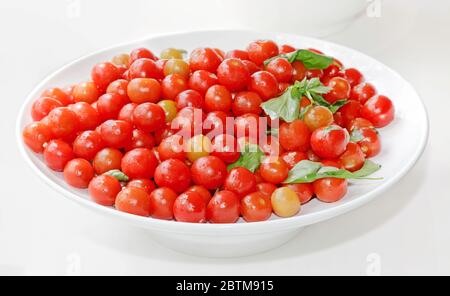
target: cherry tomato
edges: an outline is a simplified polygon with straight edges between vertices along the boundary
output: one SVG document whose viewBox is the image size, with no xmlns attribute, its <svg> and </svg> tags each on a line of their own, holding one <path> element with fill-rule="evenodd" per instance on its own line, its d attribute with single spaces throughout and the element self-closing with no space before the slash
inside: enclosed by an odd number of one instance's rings
<svg viewBox="0 0 450 296">
<path fill-rule="evenodd" d="M 98 152 L 95 156 L 93 160 L 93 166 L 96 173 L 100 175 L 101 174 L 108 172 L 112 170 L 117 170 L 121 169 L 121 163 L 123 155 L 119 150 L 111 148 L 104 148 Z"/>
<path fill-rule="evenodd" d="M 183 59 L 186 52 L 184 50 L 173 48 L 167 48 L 163 50 L 160 55 L 161 59 Z"/>
<path fill-rule="evenodd" d="M 208 204 L 212 197 L 210 191 L 203 186 L 199 185 L 194 185 L 192 186 L 185 191 L 188 192 L 195 192 L 201 195 L 205 202 L 205 204 Z"/>
<path fill-rule="evenodd" d="M 164 161 L 157 166 L 155 173 L 155 180 L 156 184 L 160 187 L 167 187 L 173 190 L 178 193 L 184 192 L 190 186 L 191 182 L 191 172 L 189 168 L 185 163 L 180 160 L 176 159 L 170 159 Z"/>
<path fill-rule="evenodd" d="M 176 117 L 177 113 L 177 109 L 175 101 L 169 100 L 163 100 L 159 102 L 158 102 L 157 106 L 158 105 L 164 110 L 165 116 L 165 122 L 168 123 L 169 123 Z"/>
<path fill-rule="evenodd" d="M 212 151 L 211 155 L 215 156 L 221 159 L 224 163 L 230 164 L 236 162 L 240 157 L 240 153 L 238 150 L 237 141 L 235 137 L 231 135 L 227 134 L 222 134 L 215 137 L 212 142 Z"/>
<path fill-rule="evenodd" d="M 314 182 L 313 181 L 313 186 L 314 192 L 316 196 L 319 200 L 323 202 L 330 203 L 336 202 L 340 200 L 344 197 L 347 192 L 347 180 L 343 179 L 331 178 L 323 178 L 325 179 L 320 179 Z"/>
<path fill-rule="evenodd" d="M 85 102 L 91 104 L 97 100 L 100 94 L 94 82 L 84 82 L 79 84 L 78 84 L 74 87 L 73 92 L 72 94 L 75 102 Z"/>
<path fill-rule="evenodd" d="M 166 187 L 160 187 L 153 191 L 150 195 L 150 206 L 152 210 L 151 216 L 156 219 L 169 220 L 173 219 L 173 208 L 175 201 L 177 198 L 177 193 L 171 189 Z"/>
<path fill-rule="evenodd" d="M 281 158 L 277 157 L 266 157 L 262 162 L 260 168 L 260 172 L 263 179 L 267 182 L 274 184 L 278 184 L 283 182 L 287 177 L 289 172 L 289 168 L 285 161 Z"/>
<path fill-rule="evenodd" d="M 341 164 L 343 168 L 349 171 L 353 172 L 358 170 L 361 169 L 364 164 L 365 160 L 365 156 L 359 145 L 355 143 L 351 142 L 347 145 L 347 148 L 345 152 L 341 155 L 339 159 Z"/>
<path fill-rule="evenodd" d="M 284 153 L 284 150 L 279 141 L 277 137 L 271 135 L 266 137 L 261 137 L 259 140 L 259 145 L 262 151 L 268 156 L 278 156 Z"/>
<path fill-rule="evenodd" d="M 308 183 L 305 183 L 301 184 L 289 184 L 284 186 L 287 187 L 294 191 L 297 195 L 299 200 L 302 205 L 305 204 L 311 200 L 314 194 L 314 192 L 312 184 Z"/>
<path fill-rule="evenodd" d="M 251 61 L 247 60 L 243 60 L 242 63 L 244 63 L 244 64 L 249 72 L 250 75 L 254 74 L 254 73 L 259 71 L 263 69 L 262 68 L 258 66 L 254 63 Z"/>
<path fill-rule="evenodd" d="M 340 108 L 336 114 L 340 114 L 341 118 L 341 126 L 345 127 L 349 125 L 354 118 L 360 117 L 361 108 L 362 108 L 361 104 L 357 101 L 353 100 L 349 100 L 345 105 Z"/>
<path fill-rule="evenodd" d="M 155 145 L 155 141 L 154 137 L 150 134 L 138 129 L 134 129 L 132 133 L 132 138 L 130 144 L 126 147 L 126 151 L 129 151 L 134 149 L 139 148 L 153 149 Z"/>
<path fill-rule="evenodd" d="M 260 106 L 262 102 L 261 97 L 255 92 L 248 91 L 244 91 L 236 94 L 233 101 L 232 106 L 232 111 L 235 116 L 240 116 L 248 113 L 252 113 L 257 115 L 261 115 L 262 110 Z"/>
<path fill-rule="evenodd" d="M 257 191 L 258 191 L 264 194 L 267 198 L 271 198 L 271 197 L 273 193 L 277 188 L 274 184 L 270 183 L 258 183 L 257 186 Z"/>
<path fill-rule="evenodd" d="M 125 212 L 131 214 L 145 217 L 149 217 L 151 211 L 150 198 L 148 193 L 144 190 L 139 188 L 133 187 L 126 187 L 116 196 L 115 206 L 118 211 Z"/>
<path fill-rule="evenodd" d="M 342 169 L 342 165 L 340 161 L 340 159 L 324 159 L 322 160 L 321 161 L 322 165 L 325 166 L 330 167 L 334 167 L 338 169 Z"/>
<path fill-rule="evenodd" d="M 97 109 L 100 116 L 103 120 L 113 119 L 117 118 L 119 113 L 122 108 L 128 101 L 126 98 L 117 94 L 112 94 L 108 93 L 101 96 L 100 97 L 97 102 Z"/>
<path fill-rule="evenodd" d="M 212 86 L 218 84 L 218 79 L 216 75 L 210 72 L 203 70 L 199 70 L 197 71 L 196 71 L 190 76 L 189 81 L 189 88 L 197 91 L 201 94 L 205 94 L 208 89 Z"/>
<path fill-rule="evenodd" d="M 47 125 L 41 122 L 34 122 L 27 125 L 24 129 L 22 135 L 24 141 L 26 145 L 36 153 L 40 153 L 44 151 L 44 145 L 52 139 L 52 135 L 50 130 Z"/>
<path fill-rule="evenodd" d="M 157 60 L 156 56 L 149 50 L 145 48 L 136 48 L 138 49 L 134 49 L 130 54 L 130 64 L 134 63 L 136 60 L 140 59 L 145 58 L 153 60 Z"/>
<path fill-rule="evenodd" d="M 211 48 L 198 48 L 193 50 L 190 56 L 189 61 L 190 66 L 193 71 L 201 70 L 205 70 L 214 73 L 222 61 L 223 59 L 218 53 Z"/>
<path fill-rule="evenodd" d="M 75 113 L 78 118 L 78 124 L 79 124 L 78 128 L 80 131 L 91 130 L 95 129 L 101 122 L 100 116 L 98 111 L 91 105 L 85 102 L 79 102 L 69 106 L 68 108 Z"/>
<path fill-rule="evenodd" d="M 208 156 L 211 153 L 212 149 L 212 144 L 209 138 L 203 135 L 198 135 L 191 138 L 187 141 L 185 146 L 186 156 L 191 162 L 193 162 L 202 157 Z"/>
<path fill-rule="evenodd" d="M 127 93 L 130 100 L 135 103 L 139 104 L 147 102 L 156 103 L 160 100 L 162 91 L 159 83 L 157 80 L 150 78 L 137 78 L 130 81 L 127 87 Z"/>
<path fill-rule="evenodd" d="M 183 137 L 182 137 L 178 135 L 172 135 L 162 140 L 160 144 L 157 149 L 158 149 L 159 158 L 163 161 L 169 159 L 176 159 L 183 160 L 186 158 L 186 154 L 184 150 L 184 144 Z"/>
<path fill-rule="evenodd" d="M 184 77 L 179 75 L 180 74 L 170 74 L 164 78 L 161 85 L 162 93 L 163 97 L 166 99 L 174 100 L 177 96 L 180 93 L 184 91 L 188 88 L 188 84 Z"/>
<path fill-rule="evenodd" d="M 305 73 L 306 78 L 308 79 L 317 78 L 322 79 L 324 75 L 323 70 L 319 69 L 307 69 Z"/>
<path fill-rule="evenodd" d="M 298 163 L 303 160 L 307 160 L 308 158 L 306 152 L 292 151 L 290 152 L 286 152 L 281 156 L 282 158 L 286 163 L 288 165 L 289 169 L 291 169 Z"/>
<path fill-rule="evenodd" d="M 225 59 L 234 58 L 242 60 L 247 60 L 249 59 L 248 52 L 244 50 L 243 50 L 235 49 L 237 50 L 232 50 L 227 52 L 225 56 Z"/>
<path fill-rule="evenodd" d="M 63 103 L 62 105 L 57 99 L 49 97 L 41 97 L 34 102 L 32 106 L 31 112 L 32 118 L 35 121 L 39 121 L 43 119 L 45 117 L 54 109 L 59 107 L 63 107 Z"/>
<path fill-rule="evenodd" d="M 88 187 L 89 193 L 94 202 L 104 206 L 113 206 L 115 202 L 117 194 L 122 190 L 121 185 L 118 180 L 111 176 L 107 175 L 101 175 L 92 179 Z"/>
<path fill-rule="evenodd" d="M 307 71 L 306 67 L 304 65 L 301 61 L 295 61 L 292 63 L 293 71 L 294 69 L 293 76 L 293 81 L 301 81 L 306 77 Z"/>
<path fill-rule="evenodd" d="M 209 222 L 214 223 L 235 223 L 239 219 L 240 213 L 240 201 L 237 195 L 233 192 L 224 190 L 217 192 L 209 202 L 206 209 L 206 218 Z"/>
<path fill-rule="evenodd" d="M 106 93 L 111 94 L 115 94 L 120 96 L 124 98 L 124 100 L 128 101 L 129 100 L 127 90 L 129 82 L 128 80 L 122 79 L 118 79 L 109 84 L 107 88 Z"/>
<path fill-rule="evenodd" d="M 276 215 L 286 218 L 295 216 L 300 212 L 301 204 L 296 192 L 288 187 L 281 187 L 274 191 L 271 197 L 271 201 L 273 210 Z"/>
<path fill-rule="evenodd" d="M 364 105 L 361 110 L 361 116 L 366 119 L 373 123 L 376 128 L 381 128 L 386 126 L 390 124 L 394 119 L 395 114 L 395 110 L 392 102 L 387 96 L 377 95 L 368 100 Z"/>
<path fill-rule="evenodd" d="M 173 208 L 174 216 L 176 220 L 180 222 L 197 223 L 202 223 L 206 222 L 206 205 L 201 195 L 195 192 L 185 192 L 177 197 L 174 203 Z"/>
<path fill-rule="evenodd" d="M 356 129 L 360 129 L 366 127 L 372 128 L 374 127 L 372 123 L 368 120 L 363 118 L 354 118 L 347 126 L 347 130 L 350 132 Z"/>
<path fill-rule="evenodd" d="M 259 123 L 260 118 L 258 115 L 250 113 L 240 116 L 236 117 L 234 123 L 234 130 L 235 134 L 238 139 L 242 137 L 248 137 L 255 140 L 258 139 L 260 131 L 260 121 Z"/>
<path fill-rule="evenodd" d="M 132 133 L 133 129 L 131 124 L 125 121 L 117 120 L 108 120 L 103 123 L 100 127 L 100 134 L 106 146 L 119 149 L 125 147 L 130 144 L 132 137 Z"/>
<path fill-rule="evenodd" d="M 120 54 L 115 56 L 114 56 L 111 61 L 114 65 L 119 66 L 129 67 L 130 63 L 130 55 L 128 54 Z"/>
<path fill-rule="evenodd" d="M 41 94 L 41 97 L 49 97 L 54 99 L 58 101 L 64 106 L 66 106 L 74 102 L 71 94 L 70 92 L 70 95 L 68 94 L 63 90 L 59 88 L 51 88 L 46 90 Z"/>
<path fill-rule="evenodd" d="M 225 86 L 228 90 L 233 91 L 240 91 L 246 88 L 248 82 L 250 78 L 250 74 L 246 66 L 240 59 L 234 58 L 230 58 L 223 61 L 219 66 L 217 70 L 217 76 L 221 85 Z"/>
<path fill-rule="evenodd" d="M 360 71 L 354 68 L 349 68 L 344 71 L 344 76 L 346 80 L 350 83 L 351 87 L 354 87 L 362 82 L 363 78 L 363 76 Z"/>
<path fill-rule="evenodd" d="M 165 76 L 167 76 L 173 74 L 177 74 L 186 79 L 188 79 L 190 74 L 190 69 L 189 64 L 184 61 L 181 59 L 170 59 L 165 63 L 163 71 Z"/>
<path fill-rule="evenodd" d="M 236 167 L 229 172 L 224 184 L 224 189 L 236 193 L 240 198 L 252 192 L 256 191 L 256 178 L 254 174 L 246 168 L 240 167 Z"/>
<path fill-rule="evenodd" d="M 260 71 L 251 75 L 249 86 L 249 90 L 253 91 L 259 94 L 261 98 L 265 101 L 275 97 L 279 93 L 278 83 L 275 77 L 272 73 L 265 71 Z"/>
<path fill-rule="evenodd" d="M 283 58 L 276 58 L 271 61 L 267 66 L 266 70 L 274 75 L 277 80 L 279 83 L 284 82 L 291 82 L 294 74 L 294 69 L 290 62 L 287 59 Z"/>
<path fill-rule="evenodd" d="M 360 146 L 362 151 L 368 159 L 369 158 L 373 157 L 379 154 L 381 150 L 381 143 L 379 138 L 378 133 L 374 128 L 361 128 L 359 131 L 360 134 L 362 139 L 358 141 L 358 145 Z"/>
<path fill-rule="evenodd" d="M 74 154 L 71 146 L 65 142 L 61 140 L 51 140 L 47 145 L 44 150 L 43 155 L 46 165 L 51 169 L 55 171 L 63 171 L 65 166 L 68 162 L 74 158 Z"/>
<path fill-rule="evenodd" d="M 277 44 L 274 42 L 270 40 L 256 40 L 258 41 L 251 42 L 247 48 L 249 59 L 258 65 L 262 65 L 266 60 L 279 54 L 279 50 Z"/>
<path fill-rule="evenodd" d="M 151 194 L 156 188 L 156 186 L 152 180 L 143 178 L 139 178 L 141 179 L 135 179 L 129 182 L 128 182 L 127 186 L 128 188 L 133 187 L 138 188 L 144 190 L 147 194 Z"/>
<path fill-rule="evenodd" d="M 169 126 L 181 136 L 185 137 L 189 137 L 195 135 L 201 134 L 203 129 L 203 120 L 205 119 L 205 115 L 201 109 L 189 107 L 186 107 L 179 111 L 177 115 Z"/>
<path fill-rule="evenodd" d="M 95 131 L 86 131 L 79 134 L 73 143 L 73 149 L 75 156 L 89 160 L 93 160 L 96 154 L 104 147 L 104 143 L 99 133 Z"/>
<path fill-rule="evenodd" d="M 207 156 L 197 159 L 192 165 L 191 170 L 192 178 L 195 184 L 201 185 L 210 190 L 214 190 L 222 186 L 224 182 L 227 175 L 227 168 L 224 162 L 219 158 L 215 156 Z"/>
<path fill-rule="evenodd" d="M 158 162 L 157 158 L 151 150 L 144 148 L 136 148 L 126 153 L 123 157 L 121 163 L 122 172 L 132 179 L 141 178 L 146 178 L 148 179 L 153 178 Z"/>
<path fill-rule="evenodd" d="M 146 58 L 142 58 L 133 62 L 130 67 L 128 71 L 128 75 L 129 79 L 141 78 L 145 78 L 162 79 L 161 74 L 154 60 Z"/>
<path fill-rule="evenodd" d="M 324 95 L 324 98 L 331 104 L 339 100 L 348 99 L 350 95 L 351 88 L 349 83 L 346 79 L 339 77 L 334 77 L 328 82 L 327 86 L 331 88 L 330 92 Z"/>
<path fill-rule="evenodd" d="M 133 121 L 135 126 L 139 129 L 146 132 L 153 132 L 163 128 L 165 125 L 165 113 L 163 109 L 159 105 L 152 103 L 144 103 L 137 106 L 133 112 Z"/>
<path fill-rule="evenodd" d="M 219 85 L 215 85 L 211 87 L 206 91 L 204 105 L 206 111 L 209 112 L 217 111 L 230 112 L 232 103 L 232 98 L 231 94 L 225 86 Z"/>
<path fill-rule="evenodd" d="M 279 52 L 280 54 L 284 54 L 288 53 L 293 52 L 296 50 L 295 48 L 289 45 L 285 44 L 280 46 L 279 47 Z"/>
<path fill-rule="evenodd" d="M 120 111 L 117 118 L 120 120 L 125 121 L 131 124 L 133 124 L 133 113 L 138 104 L 134 103 L 129 103 L 125 105 L 124 105 Z"/>
<path fill-rule="evenodd" d="M 327 159 L 331 159 L 338 158 L 345 150 L 349 141 L 349 136 L 348 132 L 344 129 L 336 125 L 330 125 L 332 126 L 323 127 L 318 129 L 314 131 L 311 137 L 311 145 L 312 149 L 319 157 Z"/>
<path fill-rule="evenodd" d="M 60 107 L 55 109 L 54 109 L 49 113 L 48 118 L 48 126 L 50 129 L 53 136 L 57 138 L 61 138 L 70 136 L 75 134 L 79 129 L 79 123 L 77 115 L 67 107 Z"/>
<path fill-rule="evenodd" d="M 340 67 L 334 64 L 333 64 L 324 70 L 324 77 L 322 80 L 328 83 L 331 79 L 332 78 L 336 77 L 340 75 Z"/>
<path fill-rule="evenodd" d="M 374 86 L 372 84 L 368 83 L 363 83 L 356 85 L 352 90 L 350 95 L 350 99 L 359 101 L 361 104 L 365 104 L 365 102 L 371 98 L 376 95 L 376 90 Z"/>
<path fill-rule="evenodd" d="M 245 196 L 241 201 L 241 213 L 244 219 L 248 222 L 256 222 L 265 221 L 269 219 L 272 213 L 272 207 L 270 199 L 260 192 L 255 192 Z"/>
<path fill-rule="evenodd" d="M 208 137 L 212 138 L 218 135 L 229 132 L 227 130 L 226 121 L 227 117 L 227 113 L 226 113 L 222 111 L 214 111 L 208 113 L 203 122 L 203 129 L 204 133 L 208 135 Z"/>
<path fill-rule="evenodd" d="M 333 117 L 333 113 L 327 108 L 323 106 L 316 106 L 311 108 L 306 112 L 306 113 L 304 117 L 304 121 L 306 125 L 307 125 L 310 131 L 312 132 L 319 128 L 327 126 L 333 123 L 334 118 Z"/>
<path fill-rule="evenodd" d="M 80 188 L 87 188 L 90 182 L 94 176 L 94 170 L 90 162 L 86 160 L 81 158 L 77 158 L 69 161 L 64 168 L 64 178 L 67 184 L 73 187 Z"/>
<path fill-rule="evenodd" d="M 202 108 L 203 104 L 203 96 L 197 91 L 193 90 L 189 89 L 191 90 L 186 90 L 178 94 L 175 100 L 178 111 L 186 107 L 201 108 Z"/>
<path fill-rule="evenodd" d="M 120 78 L 120 74 L 117 67 L 112 63 L 110 62 L 103 62 L 105 63 L 100 63 L 94 66 L 91 72 L 91 78 L 92 80 L 101 92 L 104 92 L 110 83 Z"/>
<path fill-rule="evenodd" d="M 295 120 L 290 123 L 282 123 L 279 129 L 279 135 L 280 143 L 285 150 L 292 151 L 306 151 L 309 147 L 310 138 L 311 134 L 309 130 L 307 125 L 301 120 Z"/>
</svg>

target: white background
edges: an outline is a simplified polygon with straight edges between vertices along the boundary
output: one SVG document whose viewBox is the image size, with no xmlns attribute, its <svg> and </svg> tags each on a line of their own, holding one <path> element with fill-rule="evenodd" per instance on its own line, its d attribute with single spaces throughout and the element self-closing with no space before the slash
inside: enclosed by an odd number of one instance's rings
<svg viewBox="0 0 450 296">
<path fill-rule="evenodd" d="M 450 61 L 450 1 L 418 1 L 394 0 L 382 2 L 380 18 L 370 18 L 364 15 L 344 30 L 324 38 L 349 46 L 373 56 L 399 72 L 416 87 L 428 108 L 431 124 L 431 133 L 428 146 L 422 158 L 411 172 L 391 190 L 368 205 L 341 217 L 309 227 L 298 237 L 283 247 L 264 254 L 239 259 L 219 260 L 192 257 L 176 253 L 156 245 L 145 231 L 116 223 L 69 202 L 50 189 L 34 175 L 19 155 L 14 133 L 14 125 L 18 111 L 28 92 L 45 76 L 71 60 L 98 49 L 142 37 L 149 34 L 181 30 L 239 26 L 217 10 L 213 1 L 148 1 L 96 1 L 78 0 L 80 13 L 72 13 L 70 7 L 76 0 L 0 1 L 0 113 L 1 131 L 0 144 L 0 274 L 23 274 L 92 275 L 96 274 L 127 275 L 135 274 L 154 275 L 182 274 L 191 275 L 251 275 L 382 274 L 450 274 L 450 163 L 449 159 Z"/>
</svg>

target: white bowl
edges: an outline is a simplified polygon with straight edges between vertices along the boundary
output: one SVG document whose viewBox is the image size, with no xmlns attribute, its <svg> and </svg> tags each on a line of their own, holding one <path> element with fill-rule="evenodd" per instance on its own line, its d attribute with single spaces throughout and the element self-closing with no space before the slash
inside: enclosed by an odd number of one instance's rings
<svg viewBox="0 0 450 296">
<path fill-rule="evenodd" d="M 410 84 L 392 70 L 378 61 L 352 49 L 317 39 L 280 33 L 267 33 L 235 30 L 227 31 L 214 30 L 153 36 L 138 41 L 116 46 L 79 59 L 67 65 L 48 77 L 33 90 L 27 98 L 19 115 L 17 125 L 17 138 L 22 155 L 38 176 L 65 197 L 99 213 L 148 230 L 156 240 L 170 248 L 191 254 L 212 257 L 236 257 L 265 251 L 283 244 L 295 236 L 303 227 L 341 215 L 366 203 L 384 192 L 393 185 L 410 170 L 420 156 L 426 144 L 428 135 L 428 122 L 425 109 L 418 95 Z M 392 99 L 396 108 L 396 119 L 390 126 L 381 130 L 383 148 L 382 153 L 374 159 L 383 166 L 376 176 L 383 176 L 384 180 L 352 183 L 348 194 L 342 201 L 332 204 L 327 204 L 314 200 L 303 206 L 301 213 L 295 217 L 282 219 L 274 216 L 268 221 L 256 223 L 242 223 L 221 225 L 213 224 L 193 224 L 159 220 L 131 215 L 117 211 L 112 208 L 101 206 L 91 201 L 86 190 L 74 189 L 65 184 L 61 173 L 54 172 L 46 167 L 41 157 L 25 147 L 22 141 L 21 132 L 24 126 L 31 121 L 30 110 L 32 103 L 45 88 L 68 85 L 88 78 L 92 66 L 98 62 L 108 60 L 116 54 L 129 51 L 135 47 L 145 46 L 157 53 L 170 46 L 190 50 L 199 46 L 211 46 L 225 49 L 244 48 L 250 41 L 263 38 L 271 39 L 281 44 L 285 43 L 302 48 L 316 48 L 341 60 L 345 65 L 357 67 L 364 73 L 366 80 L 375 84 L 379 91 Z"/>
</svg>

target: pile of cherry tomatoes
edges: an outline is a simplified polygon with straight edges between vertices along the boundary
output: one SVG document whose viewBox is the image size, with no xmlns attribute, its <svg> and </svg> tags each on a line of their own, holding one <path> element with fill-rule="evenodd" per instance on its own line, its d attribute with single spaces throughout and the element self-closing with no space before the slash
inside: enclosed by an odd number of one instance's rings
<svg viewBox="0 0 450 296">
<path fill-rule="evenodd" d="M 23 140 L 30 149 L 43 155 L 43 159 L 49 168 L 62 173 L 67 184 L 76 188 L 87 189 L 93 201 L 104 206 L 114 206 L 117 210 L 146 217 L 187 222 L 236 223 L 241 216 L 247 222 L 265 221 L 274 213 L 281 217 L 290 217 L 298 214 L 302 205 L 315 197 L 324 202 L 334 202 L 343 198 L 347 191 L 347 179 L 325 178 L 310 183 L 283 184 L 292 168 L 302 160 L 309 160 L 351 171 L 358 171 L 367 159 L 376 155 L 382 150 L 377 129 L 386 126 L 394 119 L 394 107 L 389 98 L 377 94 L 375 87 L 364 80 L 363 76 L 357 69 L 344 67 L 337 59 L 327 69 L 307 69 L 301 61 L 290 62 L 281 56 L 265 63 L 268 59 L 297 50 L 289 45 L 279 46 L 271 40 L 259 40 L 250 43 L 246 50 L 233 50 L 226 52 L 216 48 L 197 48 L 188 55 L 185 51 L 172 48 L 164 50 L 159 57 L 146 48 L 135 49 L 129 54 L 120 54 L 108 62 L 101 62 L 92 68 L 90 80 L 63 88 L 49 88 L 32 105 L 31 114 L 33 121 L 23 129 Z M 264 144 L 250 137 L 251 122 L 267 116 L 261 108 L 261 104 L 280 95 L 296 81 L 317 78 L 331 89 L 323 98 L 330 103 L 345 99 L 349 100 L 334 113 L 324 106 L 310 106 L 302 118 L 289 122 L 280 122 L 277 132 L 270 132 Z M 250 169 L 244 166 L 227 167 L 240 159 L 244 153 L 236 148 L 243 143 L 253 143 L 260 146 L 262 156 L 256 168 Z M 231 130 L 244 130 L 244 137 L 238 138 L 229 131 L 228 117 L 234 118 Z M 260 133 L 272 130 L 273 120 L 267 119 L 268 124 L 256 126 Z M 304 96 L 299 107 L 303 110 L 312 103 Z M 221 127 L 222 132 L 211 137 L 207 132 Z M 202 127 L 194 127 L 195 117 L 200 118 Z M 315 48 L 309 51 L 320 54 Z"/>
</svg>

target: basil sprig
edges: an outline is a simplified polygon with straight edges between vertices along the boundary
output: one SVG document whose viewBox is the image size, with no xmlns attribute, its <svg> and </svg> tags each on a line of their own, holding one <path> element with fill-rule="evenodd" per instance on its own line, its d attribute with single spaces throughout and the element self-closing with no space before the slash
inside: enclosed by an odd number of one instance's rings
<svg viewBox="0 0 450 296">
<path fill-rule="evenodd" d="M 116 169 L 117 170 L 111 170 L 105 173 L 105 175 L 108 175 L 113 177 L 119 181 L 120 182 L 127 182 L 129 181 L 129 177 L 121 171 Z"/>
<path fill-rule="evenodd" d="M 278 55 L 269 59 L 264 62 L 265 65 L 269 64 L 271 61 L 277 58 L 285 58 L 291 63 L 295 61 L 301 61 L 307 69 L 325 69 L 329 67 L 329 66 L 333 64 L 334 60 L 333 58 L 304 49 L 301 49 L 290 53 Z"/>
<path fill-rule="evenodd" d="M 283 183 L 287 184 L 304 183 L 311 183 L 317 180 L 325 178 L 354 179 L 378 180 L 383 178 L 369 178 L 370 175 L 378 171 L 382 166 L 375 163 L 370 160 L 366 160 L 363 166 L 360 170 L 353 172 L 348 171 L 344 169 L 339 169 L 334 167 L 324 166 L 318 162 L 314 162 L 307 160 L 303 160 L 296 165 L 289 173 L 288 177 Z"/>
<path fill-rule="evenodd" d="M 258 145 L 254 144 L 246 143 L 240 157 L 235 163 L 228 165 L 228 170 L 230 170 L 237 167 L 242 167 L 247 169 L 253 173 L 258 169 L 261 163 L 261 161 L 265 154 L 264 153 Z"/>
</svg>

